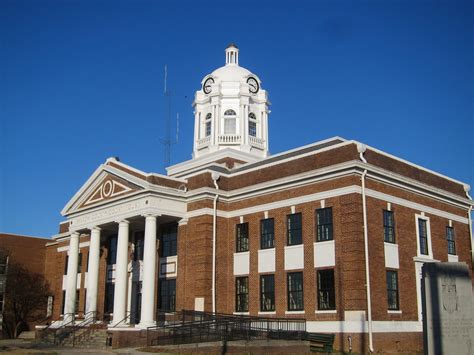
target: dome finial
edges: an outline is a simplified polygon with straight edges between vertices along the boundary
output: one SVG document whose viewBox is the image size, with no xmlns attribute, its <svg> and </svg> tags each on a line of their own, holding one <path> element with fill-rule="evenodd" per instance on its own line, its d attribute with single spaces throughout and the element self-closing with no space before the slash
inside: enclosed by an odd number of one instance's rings
<svg viewBox="0 0 474 355">
<path fill-rule="evenodd" d="M 226 65 L 238 65 L 238 54 L 239 50 L 237 46 L 233 43 L 232 43 L 228 45 L 225 51 L 226 55 Z"/>
</svg>

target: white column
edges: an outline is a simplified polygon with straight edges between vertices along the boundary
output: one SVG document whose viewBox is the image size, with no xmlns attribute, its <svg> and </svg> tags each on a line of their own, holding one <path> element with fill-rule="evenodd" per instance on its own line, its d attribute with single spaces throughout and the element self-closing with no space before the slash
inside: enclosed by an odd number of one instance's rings
<svg viewBox="0 0 474 355">
<path fill-rule="evenodd" d="M 211 108 L 212 117 L 211 118 L 211 129 L 212 141 L 212 145 L 214 145 L 215 146 L 217 142 L 217 137 L 218 133 L 217 128 L 217 123 L 218 119 L 216 113 L 215 105 L 212 105 Z"/>
<path fill-rule="evenodd" d="M 75 312 L 76 297 L 77 283 L 78 263 L 79 249 L 79 233 L 73 232 L 70 237 L 69 252 L 68 262 L 67 269 L 67 278 L 66 285 L 64 319 L 64 323 L 68 323 L 73 319 L 73 315 Z"/>
<path fill-rule="evenodd" d="M 116 324 L 124 319 L 126 315 L 126 306 L 127 284 L 128 260 L 128 250 L 129 228 L 129 221 L 123 220 L 119 222 L 119 225 L 117 247 L 117 257 L 115 277 L 114 302 L 113 317 L 113 324 Z"/>
<path fill-rule="evenodd" d="M 99 276 L 100 247 L 100 237 L 101 229 L 98 227 L 92 227 L 91 230 L 91 234 L 89 250 L 88 274 L 87 279 L 87 290 L 86 309 L 86 313 L 98 311 L 97 310 L 98 280 Z M 89 314 L 88 317 L 96 317 L 96 314 Z"/>
<path fill-rule="evenodd" d="M 194 151 L 197 151 L 198 145 L 197 143 L 198 141 L 201 137 L 200 132 L 201 130 L 200 113 L 199 114 L 197 107 L 195 110 L 195 120 L 194 139 Z"/>
<path fill-rule="evenodd" d="M 143 277 L 142 284 L 142 295 L 141 314 L 139 327 L 144 328 L 155 325 L 154 317 L 155 309 L 154 304 L 155 296 L 156 274 L 156 256 L 157 252 L 156 237 L 156 216 L 146 216 L 145 225 L 144 252 Z"/>
</svg>

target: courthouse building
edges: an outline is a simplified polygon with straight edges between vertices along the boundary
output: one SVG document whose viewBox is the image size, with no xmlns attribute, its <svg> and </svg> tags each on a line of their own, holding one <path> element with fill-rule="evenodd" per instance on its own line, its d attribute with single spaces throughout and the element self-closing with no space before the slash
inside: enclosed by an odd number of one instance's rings
<svg viewBox="0 0 474 355">
<path fill-rule="evenodd" d="M 239 49 L 231 44 L 225 51 L 225 65 L 205 76 L 194 98 L 194 141 L 192 159 L 167 168 L 167 175 L 144 172 L 112 157 L 101 164 L 61 211 L 65 219 L 46 249 L 46 272 L 54 293 L 54 317 L 93 312 L 113 325 L 125 320 L 138 330 L 155 324 L 157 310 L 191 310 L 260 316 L 306 318 L 308 331 L 337 333 L 336 347 L 347 349 L 347 335 L 351 336 L 354 344 L 370 344 L 375 348 L 421 349 L 422 345 L 421 266 L 428 262 L 465 262 L 472 268 L 472 243 L 469 212 L 473 205 L 467 185 L 356 141 L 335 137 L 273 155 L 269 155 L 269 98 L 258 76 L 239 65 Z"/>
</svg>

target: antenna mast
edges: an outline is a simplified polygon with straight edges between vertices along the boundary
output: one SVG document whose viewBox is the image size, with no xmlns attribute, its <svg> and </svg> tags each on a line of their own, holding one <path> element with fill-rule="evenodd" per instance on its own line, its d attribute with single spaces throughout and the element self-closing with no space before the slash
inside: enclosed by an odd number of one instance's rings
<svg viewBox="0 0 474 355">
<path fill-rule="evenodd" d="M 164 95 L 167 101 L 167 110 L 165 118 L 165 138 L 161 138 L 160 142 L 164 147 L 164 163 L 165 167 L 170 166 L 171 150 L 171 145 L 177 143 L 178 137 L 178 130 L 176 136 L 176 142 L 171 141 L 171 100 L 172 92 L 168 90 L 167 81 L 167 65 L 165 65 L 164 70 Z M 179 121 L 178 121 L 177 125 L 177 129 L 179 129 Z M 179 118 L 179 113 L 177 116 L 177 121 Z"/>
</svg>

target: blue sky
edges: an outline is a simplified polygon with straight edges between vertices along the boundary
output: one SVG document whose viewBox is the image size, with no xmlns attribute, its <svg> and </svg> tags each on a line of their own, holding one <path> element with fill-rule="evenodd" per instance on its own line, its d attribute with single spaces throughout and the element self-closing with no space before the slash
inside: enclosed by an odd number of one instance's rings
<svg viewBox="0 0 474 355">
<path fill-rule="evenodd" d="M 164 150 L 159 139 L 164 137 L 166 107 L 163 95 L 163 67 L 168 64 L 169 86 L 173 92 L 172 111 L 180 115 L 180 142 L 172 147 L 171 163 L 191 159 L 193 130 L 192 98 L 204 76 L 224 63 L 224 48 L 233 41 L 240 47 L 240 64 L 258 75 L 272 102 L 269 129 L 271 152 L 276 153 L 337 135 L 349 139 L 355 139 L 438 172 L 473 185 L 474 49 L 474 6 L 472 1 L 284 1 L 194 2 L 173 1 L 1 0 L 0 8 L 0 231 L 49 237 L 56 232 L 61 209 L 100 164 L 111 156 L 117 156 L 125 163 L 148 172 L 164 172 Z"/>
</svg>

